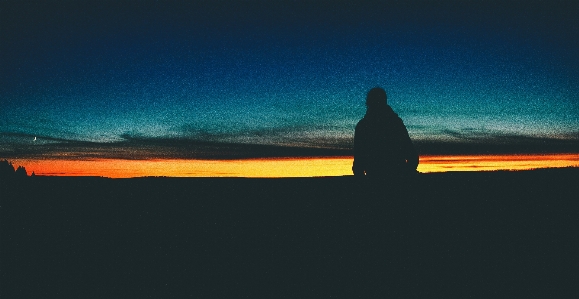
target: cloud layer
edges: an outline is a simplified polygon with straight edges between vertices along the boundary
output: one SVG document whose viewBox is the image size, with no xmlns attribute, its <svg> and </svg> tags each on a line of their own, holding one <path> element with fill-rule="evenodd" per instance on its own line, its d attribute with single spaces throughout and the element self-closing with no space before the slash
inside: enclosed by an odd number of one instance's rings
<svg viewBox="0 0 579 299">
<path fill-rule="evenodd" d="M 91 142 L 15 133 L 0 133 L 4 145 L 0 150 L 0 158 L 59 159 L 208 159 L 212 160 L 233 159 L 300 157 L 332 157 L 353 155 L 353 145 L 345 140 L 322 140 L 318 143 L 313 139 L 299 143 L 262 144 L 238 142 L 225 142 L 228 138 L 213 136 L 207 138 L 163 137 L 149 137 L 124 134 L 120 136 L 120 141 L 112 142 Z M 454 139 L 434 140 L 415 140 L 414 144 L 421 155 L 450 154 L 502 154 L 525 153 L 579 153 L 579 134 L 562 138 L 551 138 L 516 135 L 480 135 L 450 131 L 446 133 Z"/>
</svg>

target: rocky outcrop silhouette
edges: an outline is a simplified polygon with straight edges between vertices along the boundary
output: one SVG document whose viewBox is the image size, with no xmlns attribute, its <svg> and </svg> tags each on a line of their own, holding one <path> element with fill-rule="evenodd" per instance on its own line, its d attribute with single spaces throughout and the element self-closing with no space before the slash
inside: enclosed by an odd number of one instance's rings
<svg viewBox="0 0 579 299">
<path fill-rule="evenodd" d="M 5 179 L 20 178 L 27 177 L 28 175 L 26 170 L 24 166 L 19 166 L 15 169 L 12 163 L 6 160 L 2 160 L 4 161 L 0 161 L 0 179 Z"/>
<path fill-rule="evenodd" d="M 15 176 L 18 177 L 26 177 L 28 176 L 25 167 L 21 166 L 18 166 L 18 167 L 15 172 Z"/>
<path fill-rule="evenodd" d="M 0 177 L 5 178 L 3 177 L 8 177 L 13 176 L 15 172 L 14 168 L 10 162 L 6 160 L 2 160 L 4 161 L 0 161 Z"/>
</svg>

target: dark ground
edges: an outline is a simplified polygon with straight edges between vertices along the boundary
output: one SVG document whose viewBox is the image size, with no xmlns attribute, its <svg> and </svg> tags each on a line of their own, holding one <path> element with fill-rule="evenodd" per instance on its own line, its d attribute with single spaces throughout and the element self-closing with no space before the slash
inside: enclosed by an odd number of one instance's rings
<svg viewBox="0 0 579 299">
<path fill-rule="evenodd" d="M 393 183 L 378 188 L 349 177 L 291 179 L 199 179 L 163 178 L 119 179 L 43 177 L 0 183 L 0 298 L 7 298 L 326 298 L 534 298 L 570 298 L 579 295 L 579 168 L 518 172 L 421 174 L 413 182 Z"/>
</svg>

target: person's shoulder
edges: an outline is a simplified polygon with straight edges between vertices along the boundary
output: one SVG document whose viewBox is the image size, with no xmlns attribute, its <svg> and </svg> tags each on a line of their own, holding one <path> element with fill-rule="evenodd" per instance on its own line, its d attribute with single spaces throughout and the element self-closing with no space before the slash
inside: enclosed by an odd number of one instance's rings
<svg viewBox="0 0 579 299">
<path fill-rule="evenodd" d="M 395 116 L 397 116 L 394 119 L 398 124 L 404 126 L 404 123 L 401 117 L 396 114 Z"/>
<path fill-rule="evenodd" d="M 366 127 L 368 126 L 368 121 L 365 116 L 364 118 L 363 118 L 359 121 L 358 122 L 356 126 L 356 129 Z"/>
<path fill-rule="evenodd" d="M 390 114 L 391 112 L 389 119 L 390 126 L 396 128 L 397 131 L 405 131 L 407 130 L 405 125 L 401 117 L 391 109 L 390 110 Z"/>
<path fill-rule="evenodd" d="M 389 106 L 388 105 L 388 110 L 387 108 L 386 112 L 388 116 L 387 119 L 392 123 L 396 123 L 403 124 L 403 122 L 399 115 Z"/>
</svg>

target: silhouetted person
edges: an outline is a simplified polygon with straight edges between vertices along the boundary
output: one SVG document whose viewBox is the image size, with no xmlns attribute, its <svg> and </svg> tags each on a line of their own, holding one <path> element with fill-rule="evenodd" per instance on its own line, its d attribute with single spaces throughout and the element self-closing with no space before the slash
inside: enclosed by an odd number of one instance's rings
<svg viewBox="0 0 579 299">
<path fill-rule="evenodd" d="M 387 103 L 387 99 L 386 92 L 381 88 L 377 87 L 372 89 L 368 92 L 366 100 L 367 112 L 363 119 L 360 120 L 355 129 L 354 146 L 354 161 L 352 169 L 355 176 L 384 177 L 389 177 L 404 176 L 415 173 L 419 162 L 419 158 L 410 138 L 407 130 L 403 122 Z"/>
</svg>

